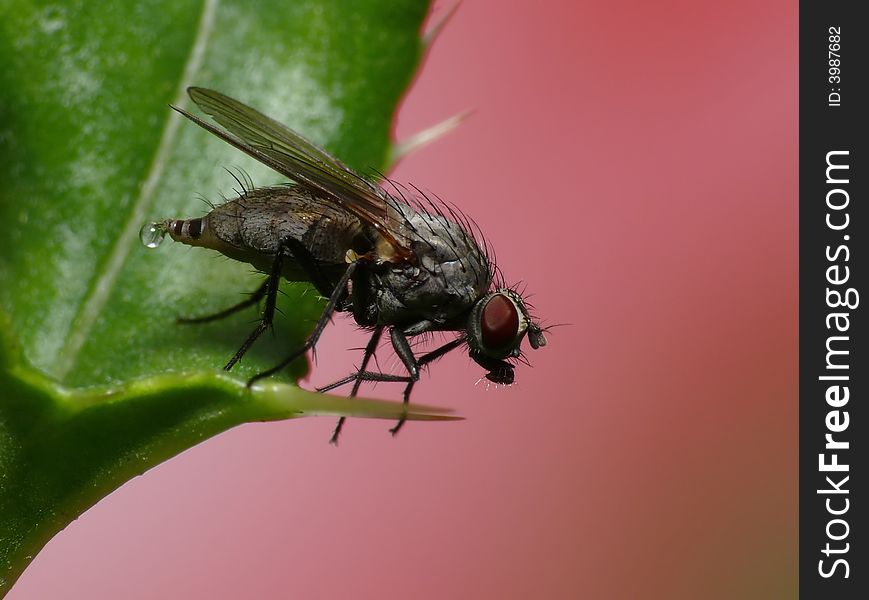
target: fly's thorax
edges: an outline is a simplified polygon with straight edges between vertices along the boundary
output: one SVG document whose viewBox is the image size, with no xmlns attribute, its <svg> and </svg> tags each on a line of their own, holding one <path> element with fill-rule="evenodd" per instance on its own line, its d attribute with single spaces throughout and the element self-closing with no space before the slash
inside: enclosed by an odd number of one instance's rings
<svg viewBox="0 0 869 600">
<path fill-rule="evenodd" d="M 446 280 L 447 286 L 460 290 L 461 294 L 476 297 L 482 296 L 491 284 L 493 273 L 487 257 L 472 235 L 461 226 L 439 215 L 417 213 L 408 220 L 413 227 L 414 234 L 410 236 L 413 250 L 419 261 L 419 267 L 428 272 L 434 277 Z"/>
<path fill-rule="evenodd" d="M 407 323 L 425 319 L 446 327 L 464 319 L 466 314 L 483 295 L 490 285 L 492 274 L 487 258 L 474 239 L 465 229 L 440 215 L 412 211 L 408 208 L 403 214 L 404 224 L 402 232 L 410 242 L 416 261 L 399 264 L 383 263 L 371 281 L 375 292 L 371 295 L 380 323 Z"/>
<path fill-rule="evenodd" d="M 465 313 L 474 303 L 475 298 L 472 291 L 465 287 L 449 285 L 442 277 L 433 277 L 430 273 L 419 267 L 410 265 L 396 266 L 389 265 L 372 277 L 373 291 L 369 296 L 374 304 L 378 323 L 383 324 L 408 324 L 424 319 L 442 325 L 446 325 Z M 354 303 L 356 303 L 357 291 L 354 287 Z"/>
</svg>

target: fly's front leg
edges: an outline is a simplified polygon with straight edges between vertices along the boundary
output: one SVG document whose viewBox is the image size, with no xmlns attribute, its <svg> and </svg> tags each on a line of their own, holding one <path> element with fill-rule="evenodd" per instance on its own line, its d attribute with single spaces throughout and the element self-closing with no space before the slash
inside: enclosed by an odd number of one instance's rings
<svg viewBox="0 0 869 600">
<path fill-rule="evenodd" d="M 357 372 L 339 381 L 319 389 L 320 392 L 327 391 L 355 380 L 350 396 L 355 396 L 360 386 L 363 381 L 376 381 L 407 382 L 402 399 L 406 405 L 409 401 L 409 396 L 414 384 L 419 378 L 420 364 L 414 356 L 404 331 L 396 327 L 390 328 L 390 337 L 393 348 L 408 372 L 408 376 L 400 376 L 369 372 L 365 370 L 368 360 L 373 353 L 383 328 L 379 326 L 368 345 L 362 364 Z M 341 417 L 330 442 L 337 443 L 337 437 L 346 419 Z M 390 431 L 394 435 L 400 430 L 406 419 L 402 418 Z"/>
<path fill-rule="evenodd" d="M 466 341 L 465 337 L 461 336 L 424 355 L 415 361 L 416 371 L 416 376 L 409 377 L 403 393 L 403 404 L 408 405 L 411 392 L 415 384 L 419 378 L 419 369 L 436 360 L 455 349 L 462 346 Z M 402 418 L 389 431 L 394 436 L 398 433 L 406 422 L 406 418 Z M 406 345 L 407 343 L 406 337 L 402 336 Z M 410 351 L 409 344 L 406 351 Z M 393 338 L 393 346 L 396 342 Z"/>
<path fill-rule="evenodd" d="M 403 396 L 403 402 L 408 403 L 413 386 L 419 378 L 419 373 L 422 368 L 453 350 L 462 346 L 466 342 L 465 337 L 461 336 L 414 360 L 416 367 L 416 377 L 409 375 L 396 375 L 365 371 L 364 367 L 342 379 L 326 386 L 317 389 L 318 392 L 325 392 L 341 386 L 351 382 L 355 382 L 351 395 L 355 395 L 363 381 L 376 382 L 397 382 L 406 384 Z M 406 338 L 408 330 L 402 331 L 395 329 L 389 332 L 395 348 L 395 338 L 404 339 L 404 343 L 398 342 L 405 357 L 413 355 Z M 405 420 L 401 419 L 390 431 L 394 435 L 401 429 Z M 371 352 L 376 348 L 376 343 Z M 399 352 L 396 346 L 396 352 Z"/>
<path fill-rule="evenodd" d="M 409 378 L 403 394 L 403 402 L 406 406 L 409 402 L 410 393 L 415 384 L 419 379 L 419 374 L 420 366 L 415 357 L 410 346 L 405 333 L 397 328 L 390 329 L 390 336 L 393 347 L 396 353 L 401 360 L 408 372 Z M 394 437 L 405 423 L 406 419 L 402 417 L 393 428 L 389 430 Z"/>
<path fill-rule="evenodd" d="M 411 335 L 416 335 L 428 330 L 433 325 L 427 320 L 402 330 L 396 327 L 390 328 L 390 340 L 395 351 L 407 370 L 408 374 L 405 378 L 397 377 L 392 381 L 403 381 L 407 383 L 403 395 L 403 403 L 407 405 L 414 385 L 419 379 L 421 366 L 441 356 L 461 344 L 463 339 L 455 340 L 424 356 L 425 363 L 418 361 L 414 355 L 407 338 Z M 406 418 L 401 418 L 390 431 L 393 436 L 397 434 L 406 422 Z M 354 395 L 361 383 L 364 369 L 360 369 L 354 388 Z"/>
</svg>

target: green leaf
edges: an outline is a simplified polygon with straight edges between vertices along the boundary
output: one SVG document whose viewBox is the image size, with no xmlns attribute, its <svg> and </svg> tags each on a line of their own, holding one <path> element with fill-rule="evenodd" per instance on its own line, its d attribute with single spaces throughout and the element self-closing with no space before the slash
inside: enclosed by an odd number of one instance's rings
<svg viewBox="0 0 869 600">
<path fill-rule="evenodd" d="M 390 403 L 330 398 L 277 382 L 248 391 L 242 382 L 300 345 L 323 306 L 303 285 L 285 285 L 274 336 L 264 336 L 230 375 L 220 370 L 252 328 L 255 310 L 201 326 L 176 326 L 176 317 L 204 315 L 236 303 L 262 280 L 250 267 L 168 241 L 156 250 L 146 250 L 137 239 L 140 226 L 151 219 L 200 217 L 208 208 L 202 198 L 231 197 L 238 184 L 222 167 L 240 167 L 258 186 L 279 182 L 279 177 L 176 115 L 167 104 L 190 107 L 183 90 L 193 84 L 218 89 L 291 126 L 363 172 L 386 167 L 392 114 L 423 53 L 419 31 L 428 6 L 425 0 L 237 0 L 57 3 L 0 0 L 0 221 L 5 227 L 0 239 L 0 595 L 5 593 L 35 553 L 60 529 L 123 482 L 204 439 L 243 422 L 332 413 L 396 419 L 403 407 Z M 448 419 L 427 407 L 411 407 L 411 418 Z M 284 377 L 293 382 L 307 367 L 300 360 Z"/>
</svg>

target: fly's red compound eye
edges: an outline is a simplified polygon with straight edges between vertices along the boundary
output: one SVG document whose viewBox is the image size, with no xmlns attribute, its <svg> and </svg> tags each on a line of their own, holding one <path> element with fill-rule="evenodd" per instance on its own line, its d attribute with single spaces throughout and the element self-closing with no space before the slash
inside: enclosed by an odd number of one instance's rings
<svg viewBox="0 0 869 600">
<path fill-rule="evenodd" d="M 484 306 L 481 315 L 481 324 L 482 340 L 485 347 L 490 348 L 503 348 L 510 344 L 517 335 L 519 328 L 519 314 L 513 301 L 503 294 L 496 294 Z"/>
</svg>

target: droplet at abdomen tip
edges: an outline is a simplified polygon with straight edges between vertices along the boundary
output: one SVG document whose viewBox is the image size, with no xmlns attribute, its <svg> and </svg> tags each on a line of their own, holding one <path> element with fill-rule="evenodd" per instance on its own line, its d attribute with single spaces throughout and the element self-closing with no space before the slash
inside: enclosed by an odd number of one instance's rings
<svg viewBox="0 0 869 600">
<path fill-rule="evenodd" d="M 139 236 L 141 243 L 146 247 L 152 249 L 157 248 L 163 241 L 168 230 L 165 222 L 149 222 L 142 226 Z"/>
</svg>

